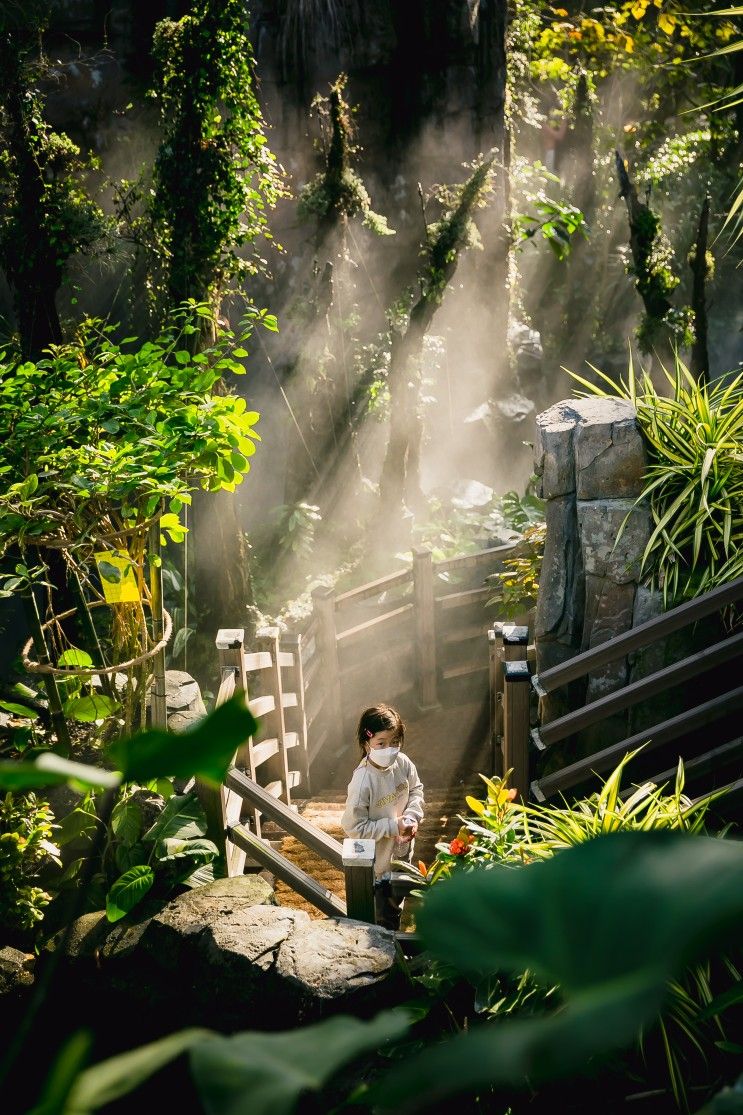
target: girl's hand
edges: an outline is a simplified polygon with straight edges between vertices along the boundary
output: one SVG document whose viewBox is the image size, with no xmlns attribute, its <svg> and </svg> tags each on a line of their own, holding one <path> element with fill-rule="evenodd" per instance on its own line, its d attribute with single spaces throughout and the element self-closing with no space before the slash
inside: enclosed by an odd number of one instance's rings
<svg viewBox="0 0 743 1115">
<path fill-rule="evenodd" d="M 398 830 L 400 837 L 407 839 L 412 839 L 416 834 L 418 826 L 417 821 L 410 818 L 400 817 L 398 820 Z"/>
</svg>

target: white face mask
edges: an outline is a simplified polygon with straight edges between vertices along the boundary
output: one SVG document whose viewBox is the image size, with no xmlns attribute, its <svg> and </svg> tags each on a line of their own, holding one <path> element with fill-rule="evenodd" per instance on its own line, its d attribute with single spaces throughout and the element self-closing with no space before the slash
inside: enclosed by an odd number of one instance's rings
<svg viewBox="0 0 743 1115">
<path fill-rule="evenodd" d="M 399 754 L 399 747 L 389 747 L 387 748 L 376 749 L 368 751 L 369 757 L 374 764 L 383 768 L 389 767 Z"/>
</svg>

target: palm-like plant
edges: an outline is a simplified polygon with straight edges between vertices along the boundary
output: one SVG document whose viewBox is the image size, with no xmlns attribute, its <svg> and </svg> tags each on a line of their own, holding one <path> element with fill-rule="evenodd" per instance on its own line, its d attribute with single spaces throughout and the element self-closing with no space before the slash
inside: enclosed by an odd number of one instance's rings
<svg viewBox="0 0 743 1115">
<path fill-rule="evenodd" d="M 572 372 L 568 373 L 585 389 L 584 393 L 617 395 L 633 402 L 650 457 L 645 487 L 639 500 L 648 500 L 654 526 L 643 556 L 643 567 L 652 583 L 661 586 L 666 606 L 677 600 L 692 597 L 743 574 L 743 373 L 709 384 L 697 382 L 676 353 L 673 372 L 662 369 L 673 393 L 669 397 L 659 394 L 646 371 L 637 376 L 631 354 L 627 379 L 614 380 L 592 366 L 601 383 L 595 384 Z"/>
</svg>

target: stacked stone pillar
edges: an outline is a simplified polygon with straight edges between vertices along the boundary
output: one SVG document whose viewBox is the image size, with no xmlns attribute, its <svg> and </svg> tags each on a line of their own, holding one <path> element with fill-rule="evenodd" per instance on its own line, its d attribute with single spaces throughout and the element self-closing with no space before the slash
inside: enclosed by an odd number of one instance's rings
<svg viewBox="0 0 743 1115">
<path fill-rule="evenodd" d="M 635 503 L 643 488 L 646 454 L 633 406 L 623 399 L 590 398 L 559 402 L 538 416 L 535 461 L 541 495 L 547 502 L 547 535 L 535 625 L 537 668 L 541 672 L 632 627 L 643 593 L 638 594 L 641 558 L 651 532 L 648 507 Z M 560 692 L 545 699 L 541 713 L 544 722 L 626 684 L 631 664 L 622 659 L 592 675 L 571 692 Z M 621 734 L 627 723 L 622 717 L 616 731 Z M 604 725 L 601 742 L 608 742 Z"/>
</svg>

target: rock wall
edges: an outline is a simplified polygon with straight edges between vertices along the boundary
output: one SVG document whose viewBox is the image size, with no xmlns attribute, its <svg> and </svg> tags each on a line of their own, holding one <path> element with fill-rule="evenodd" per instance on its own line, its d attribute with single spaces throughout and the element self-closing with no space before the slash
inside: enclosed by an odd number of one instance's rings
<svg viewBox="0 0 743 1115">
<path fill-rule="evenodd" d="M 649 509 L 635 503 L 642 490 L 646 454 L 633 406 L 623 399 L 586 398 L 559 402 L 538 416 L 535 462 L 542 497 L 547 501 L 547 535 L 535 626 L 537 669 L 541 672 L 642 622 L 657 610 L 657 601 L 639 586 L 641 558 L 650 535 Z M 619 659 L 575 686 L 545 699 L 542 714 L 544 722 L 626 684 L 633 663 Z M 627 725 L 623 716 L 616 725 L 618 739 Z M 608 743 L 606 731 L 602 726 L 602 740 Z"/>
</svg>

